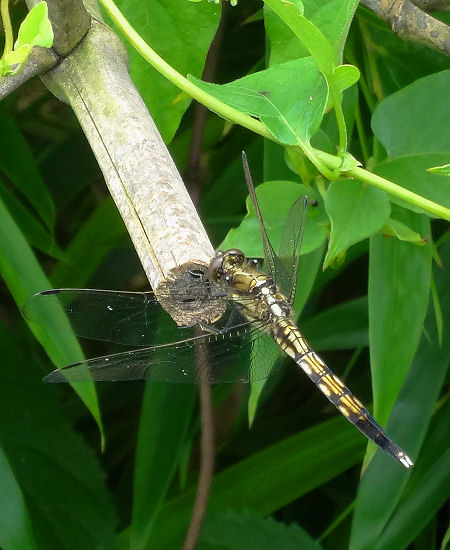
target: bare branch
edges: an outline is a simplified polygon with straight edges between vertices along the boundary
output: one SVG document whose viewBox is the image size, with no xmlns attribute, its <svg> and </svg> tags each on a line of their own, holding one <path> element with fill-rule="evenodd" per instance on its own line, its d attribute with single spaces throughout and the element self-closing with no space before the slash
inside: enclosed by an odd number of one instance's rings
<svg viewBox="0 0 450 550">
<path fill-rule="evenodd" d="M 391 26 L 392 30 L 401 37 L 411 41 L 425 44 L 430 47 L 443 53 L 450 56 L 450 27 L 427 13 L 410 0 L 361 0 L 361 3 L 378 15 Z M 417 4 L 421 4 L 426 9 L 436 9 L 437 0 L 418 0 Z"/>
</svg>

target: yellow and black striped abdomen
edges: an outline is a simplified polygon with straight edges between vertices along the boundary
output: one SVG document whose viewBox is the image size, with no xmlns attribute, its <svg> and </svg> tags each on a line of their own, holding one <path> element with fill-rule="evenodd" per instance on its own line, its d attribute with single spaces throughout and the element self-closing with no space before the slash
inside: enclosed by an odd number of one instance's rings
<svg viewBox="0 0 450 550">
<path fill-rule="evenodd" d="M 274 279 L 260 271 L 253 262 L 249 261 L 240 250 L 233 249 L 223 252 L 217 252 L 210 265 L 212 280 L 223 287 L 239 306 L 243 314 L 249 321 L 256 322 L 261 330 L 270 334 L 278 345 L 307 375 L 347 419 L 351 422 L 368 438 L 373 441 L 405 467 L 410 469 L 412 462 L 402 449 L 391 440 L 362 404 L 309 346 L 294 323 L 292 316 L 292 302 L 288 300 L 275 283 Z"/>
<path fill-rule="evenodd" d="M 280 347 L 305 373 L 346 418 L 351 422 L 367 437 L 387 452 L 408 469 L 412 466 L 412 462 L 402 449 L 395 444 L 387 435 L 381 426 L 377 423 L 364 406 L 352 393 L 338 377 L 334 375 L 321 359 L 309 346 L 298 329 L 290 320 L 281 318 L 276 323 L 271 332 L 273 338 Z"/>
</svg>

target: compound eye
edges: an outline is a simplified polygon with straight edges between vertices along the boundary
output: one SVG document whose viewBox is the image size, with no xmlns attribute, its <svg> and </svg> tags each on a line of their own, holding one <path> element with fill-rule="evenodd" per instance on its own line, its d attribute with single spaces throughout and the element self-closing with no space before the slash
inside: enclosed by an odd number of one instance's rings
<svg viewBox="0 0 450 550">
<path fill-rule="evenodd" d="M 241 250 L 237 249 L 230 249 L 227 253 L 228 256 L 231 263 L 235 265 L 242 265 L 245 261 L 245 256 Z"/>
<path fill-rule="evenodd" d="M 223 270 L 220 263 L 220 265 L 215 266 L 211 266 L 210 271 L 210 278 L 215 282 L 219 282 L 222 280 L 223 276 Z"/>
<path fill-rule="evenodd" d="M 223 267 L 222 269 L 223 264 L 224 256 L 222 252 L 217 252 L 213 257 L 210 262 L 209 271 L 210 277 L 214 280 L 220 279 L 223 273 Z"/>
</svg>

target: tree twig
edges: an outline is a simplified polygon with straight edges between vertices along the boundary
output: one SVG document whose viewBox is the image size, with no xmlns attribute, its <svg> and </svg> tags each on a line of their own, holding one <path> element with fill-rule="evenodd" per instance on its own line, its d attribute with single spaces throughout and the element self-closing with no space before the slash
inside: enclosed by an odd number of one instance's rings
<svg viewBox="0 0 450 550">
<path fill-rule="evenodd" d="M 449 56 L 450 56 L 450 27 L 441 21 L 431 16 L 425 9 L 436 9 L 438 4 L 437 0 L 418 0 L 415 4 L 410 0 L 361 0 L 361 4 L 365 6 L 375 13 L 390 25 L 393 31 L 401 37 L 410 41 L 422 43 Z M 438 5 L 442 5 L 441 1 Z"/>
<path fill-rule="evenodd" d="M 212 409 L 212 394 L 210 386 L 199 381 L 198 385 L 199 389 L 201 416 L 201 452 L 199 476 L 195 501 L 183 546 L 183 550 L 193 550 L 196 546 L 203 524 L 206 514 L 214 468 L 214 431 Z"/>
<path fill-rule="evenodd" d="M 6 76 L 0 79 L 0 101 L 33 77 L 44 73 L 53 68 L 59 61 L 58 55 L 51 49 L 35 46 L 21 71 L 16 74 Z"/>
</svg>

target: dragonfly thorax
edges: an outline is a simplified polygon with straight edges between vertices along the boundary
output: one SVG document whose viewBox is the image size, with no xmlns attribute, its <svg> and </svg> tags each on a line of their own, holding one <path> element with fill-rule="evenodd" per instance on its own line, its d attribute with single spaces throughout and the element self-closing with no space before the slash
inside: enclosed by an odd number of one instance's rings
<svg viewBox="0 0 450 550">
<path fill-rule="evenodd" d="M 246 257 L 239 249 L 231 249 L 217 252 L 210 263 L 210 275 L 213 281 L 222 287 L 235 302 L 239 304 L 241 310 L 249 320 L 261 322 L 268 325 L 278 318 L 291 318 L 291 307 L 287 299 L 277 286 L 272 277 L 259 270 L 255 261 Z"/>
</svg>

